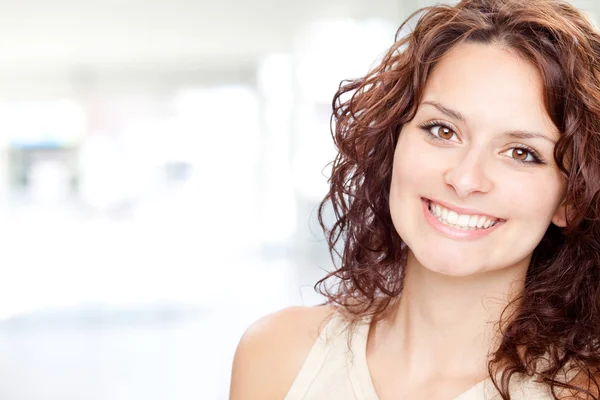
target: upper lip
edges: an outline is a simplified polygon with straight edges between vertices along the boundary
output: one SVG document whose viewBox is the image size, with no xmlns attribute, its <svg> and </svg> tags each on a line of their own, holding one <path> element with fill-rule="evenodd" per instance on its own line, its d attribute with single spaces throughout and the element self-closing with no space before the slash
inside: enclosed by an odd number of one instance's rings
<svg viewBox="0 0 600 400">
<path fill-rule="evenodd" d="M 478 210 L 474 209 L 459 207 L 455 205 L 442 201 L 434 199 L 429 199 L 425 198 L 425 200 L 432 201 L 430 202 L 436 203 L 450 210 L 454 211 L 458 214 L 466 214 L 483 216 L 487 218 L 501 220 L 503 219 L 501 218 L 487 214 Z"/>
</svg>

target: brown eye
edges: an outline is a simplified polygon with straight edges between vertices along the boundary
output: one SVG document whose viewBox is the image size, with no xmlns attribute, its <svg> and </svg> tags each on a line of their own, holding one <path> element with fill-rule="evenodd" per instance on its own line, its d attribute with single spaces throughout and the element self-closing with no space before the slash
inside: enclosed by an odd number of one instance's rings
<svg viewBox="0 0 600 400">
<path fill-rule="evenodd" d="M 453 130 L 447 127 L 439 125 L 435 125 L 431 130 L 434 135 L 442 139 L 447 140 L 453 140 L 453 137 L 457 135 L 456 134 Z"/>
<path fill-rule="evenodd" d="M 510 156 L 515 159 L 519 161 L 528 161 L 528 157 L 532 156 L 531 155 L 530 152 L 524 149 L 520 148 L 513 148 L 511 152 Z"/>
<path fill-rule="evenodd" d="M 526 164 L 543 164 L 540 158 L 534 150 L 530 150 L 526 148 L 522 147 L 512 147 L 502 153 L 502 154 L 519 162 Z"/>
<path fill-rule="evenodd" d="M 450 140 L 454 134 L 454 133 L 451 129 L 444 127 L 440 127 L 439 131 L 438 132 L 439 136 L 444 139 Z"/>
<path fill-rule="evenodd" d="M 460 143 L 461 141 L 456 131 L 451 128 L 447 126 L 443 123 L 435 121 L 430 121 L 430 122 L 419 124 L 418 127 L 422 129 L 431 139 L 443 142 L 453 142 Z"/>
</svg>

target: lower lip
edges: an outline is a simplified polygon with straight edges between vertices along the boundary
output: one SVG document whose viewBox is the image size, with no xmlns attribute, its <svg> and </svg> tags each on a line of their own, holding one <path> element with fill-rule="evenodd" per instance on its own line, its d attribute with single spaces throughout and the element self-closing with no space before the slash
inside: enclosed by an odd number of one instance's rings
<svg viewBox="0 0 600 400">
<path fill-rule="evenodd" d="M 442 223 L 429 211 L 429 200 L 421 199 L 425 217 L 431 226 L 441 233 L 448 237 L 455 239 L 477 239 L 487 235 L 494 231 L 502 225 L 504 224 L 504 221 L 497 222 L 494 226 L 484 229 L 465 230 L 453 228 Z"/>
</svg>

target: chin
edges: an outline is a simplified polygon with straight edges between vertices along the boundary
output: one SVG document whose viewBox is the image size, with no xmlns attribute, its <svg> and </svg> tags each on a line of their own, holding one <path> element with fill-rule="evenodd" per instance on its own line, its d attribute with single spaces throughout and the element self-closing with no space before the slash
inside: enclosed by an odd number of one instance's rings
<svg viewBox="0 0 600 400">
<path fill-rule="evenodd" d="M 435 266 L 431 267 L 427 266 L 422 266 L 432 272 L 442 275 L 452 277 L 464 277 L 471 276 L 479 272 L 483 272 L 477 268 L 470 268 L 463 265 L 460 266 L 456 265 L 450 265 L 446 264 L 442 266 Z"/>
<path fill-rule="evenodd" d="M 433 258 L 431 254 L 421 257 L 416 257 L 418 262 L 421 266 L 429 271 L 442 275 L 453 277 L 464 277 L 473 275 L 485 271 L 485 267 L 480 263 L 474 263 L 472 259 L 468 260 L 465 260 L 453 254 L 449 254 L 442 252 L 437 252 Z"/>
</svg>

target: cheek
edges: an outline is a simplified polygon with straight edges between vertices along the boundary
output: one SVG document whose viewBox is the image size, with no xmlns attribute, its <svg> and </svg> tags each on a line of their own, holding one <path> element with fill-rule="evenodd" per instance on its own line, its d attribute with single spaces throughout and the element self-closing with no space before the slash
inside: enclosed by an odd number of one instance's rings
<svg viewBox="0 0 600 400">
<path fill-rule="evenodd" d="M 561 179 L 551 173 L 545 174 L 536 173 L 524 178 L 523 176 L 515 177 L 507 175 L 502 178 L 502 187 L 497 191 L 503 195 L 504 204 L 510 205 L 512 212 L 529 221 L 538 221 L 537 224 L 549 224 L 557 209 L 561 203 L 564 191 L 564 185 Z"/>
<path fill-rule="evenodd" d="M 395 150 L 394 157 L 392 178 L 389 202 L 390 211 L 393 223 L 397 232 L 405 241 L 409 247 L 413 244 L 411 240 L 415 236 L 408 233 L 419 231 L 419 219 L 418 214 L 421 208 L 420 196 L 429 197 L 443 182 L 442 175 L 438 169 L 439 163 L 432 154 L 431 146 L 419 137 L 420 132 L 405 132 L 401 135 Z"/>
<path fill-rule="evenodd" d="M 433 182 L 434 179 L 439 179 L 439 169 L 440 159 L 436 155 L 432 148 L 431 144 L 419 137 L 420 132 L 408 131 L 401 134 L 394 155 L 394 161 L 393 182 L 402 186 L 413 185 L 418 184 L 421 188 L 425 182 Z"/>
</svg>

